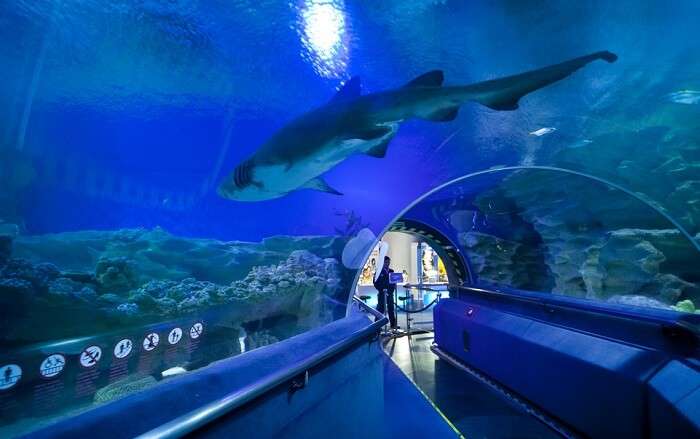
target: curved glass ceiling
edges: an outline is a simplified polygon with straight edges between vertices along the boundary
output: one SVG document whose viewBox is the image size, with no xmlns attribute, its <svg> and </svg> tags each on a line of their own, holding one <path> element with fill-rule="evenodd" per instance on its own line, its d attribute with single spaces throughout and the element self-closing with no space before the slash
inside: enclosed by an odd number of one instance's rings
<svg viewBox="0 0 700 439">
<path fill-rule="evenodd" d="M 670 309 L 692 313 L 700 302 L 700 272 L 696 263 L 699 253 L 695 242 L 668 217 L 635 196 L 597 179 L 570 171 L 544 168 L 523 168 L 490 171 L 459 179 L 429 194 L 402 216 L 436 226 L 458 246 L 468 261 L 476 285 L 542 292 L 628 305 Z"/>
</svg>

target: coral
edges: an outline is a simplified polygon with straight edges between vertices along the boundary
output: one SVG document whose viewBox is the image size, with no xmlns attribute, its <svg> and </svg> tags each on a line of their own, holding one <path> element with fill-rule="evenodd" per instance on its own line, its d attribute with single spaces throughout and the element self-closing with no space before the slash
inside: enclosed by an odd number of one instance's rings
<svg viewBox="0 0 700 439">
<path fill-rule="evenodd" d="M 32 290 L 32 294 L 37 296 L 45 294 L 48 290 L 49 283 L 59 275 L 58 269 L 52 264 L 48 263 L 32 264 L 31 262 L 21 259 L 10 259 L 0 266 L 0 279 L 7 280 L 22 280 L 31 284 Z"/>
<path fill-rule="evenodd" d="M 124 314 L 126 316 L 138 316 L 140 311 L 138 305 L 134 303 L 122 303 L 117 306 L 117 312 Z"/>
<path fill-rule="evenodd" d="M 64 277 L 59 277 L 49 283 L 48 290 L 49 295 L 60 296 L 69 301 L 80 301 L 92 304 L 97 299 L 97 294 L 94 289 L 89 286 Z"/>
<path fill-rule="evenodd" d="M 157 384 L 157 382 L 155 378 L 149 375 L 145 376 L 136 374 L 138 375 L 131 375 L 121 380 L 111 383 L 97 391 L 94 396 L 94 402 L 99 403 L 103 403 L 114 400 L 126 395 L 143 390 Z"/>
<path fill-rule="evenodd" d="M 101 291 L 110 292 L 123 292 L 132 289 L 138 285 L 132 262 L 128 259 L 124 257 L 116 258 L 100 258 L 97 262 L 95 270 L 95 277 L 98 285 Z"/>
<path fill-rule="evenodd" d="M 693 302 L 689 300 L 686 299 L 678 302 L 673 306 L 671 308 L 677 311 L 681 312 L 694 313 L 698 313 L 699 310 L 697 310 Z"/>
<path fill-rule="evenodd" d="M 608 303 L 618 304 L 630 306 L 645 307 L 649 308 L 672 309 L 672 307 L 656 299 L 641 295 L 614 295 L 606 299 Z"/>
<path fill-rule="evenodd" d="M 125 274 L 127 282 L 136 282 L 142 284 L 149 280 L 182 280 L 190 277 L 224 285 L 244 277 L 253 267 L 275 264 L 288 257 L 291 252 L 297 250 L 307 250 L 320 257 L 339 257 L 347 239 L 333 236 L 278 236 L 267 238 L 259 243 L 232 241 L 226 242 L 210 239 L 185 238 L 174 236 L 159 228 L 151 229 L 127 229 L 112 231 L 85 231 L 29 236 L 18 236 L 14 241 L 13 253 L 15 257 L 23 258 L 34 263 L 51 262 L 64 272 L 93 273 L 100 259 L 107 261 L 124 257 L 132 276 L 119 271 L 119 265 L 115 274 Z"/>
<path fill-rule="evenodd" d="M 324 309 L 323 295 L 341 296 L 343 280 L 349 277 L 335 258 L 319 256 L 308 250 L 295 250 L 295 247 L 312 247 L 325 256 L 342 251 L 344 241 L 331 237 L 274 237 L 259 244 L 176 238 L 157 229 L 153 231 L 127 230 L 111 232 L 83 232 L 49 236 L 43 244 L 35 237 L 19 237 L 16 249 L 25 259 L 11 258 L 0 264 L 0 300 L 16 311 L 2 326 L 13 330 L 3 334 L 1 339 L 8 340 L 22 333 L 23 339 L 35 341 L 95 333 L 124 325 L 139 325 L 171 318 L 194 315 L 210 307 L 221 307 L 234 326 L 284 316 L 293 316 L 296 330 L 317 325 L 333 317 Z M 247 263 L 262 261 L 267 263 L 249 267 L 245 273 L 241 273 L 238 263 L 243 254 Z M 25 317 L 29 309 L 35 316 L 48 316 L 42 325 L 33 325 L 34 319 Z M 82 311 L 89 317 L 76 322 L 69 317 Z M 62 259 L 51 246 L 58 243 L 66 252 Z M 155 268 L 154 259 L 175 267 Z M 62 266 L 40 261 L 40 256 L 56 262 Z M 91 245 L 91 250 L 79 247 Z M 211 279 L 226 279 L 220 283 Z M 92 260 L 94 266 L 85 266 Z"/>
</svg>

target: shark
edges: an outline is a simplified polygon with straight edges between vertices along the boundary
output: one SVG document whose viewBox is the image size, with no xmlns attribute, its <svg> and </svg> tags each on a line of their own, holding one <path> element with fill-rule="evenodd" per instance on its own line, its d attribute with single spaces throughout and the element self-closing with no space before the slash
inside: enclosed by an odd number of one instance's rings
<svg viewBox="0 0 700 439">
<path fill-rule="evenodd" d="M 377 158 L 385 157 L 388 147 L 403 121 L 416 118 L 437 122 L 448 122 L 456 119 L 460 107 L 465 103 L 474 102 L 498 111 L 512 111 L 518 109 L 520 99 L 530 93 L 562 80 L 593 61 L 602 60 L 611 63 L 617 61 L 618 56 L 609 51 L 601 51 L 535 70 L 496 79 L 465 85 L 443 86 L 444 71 L 435 70 L 422 74 L 399 88 L 362 95 L 360 78 L 355 76 L 348 80 L 327 103 L 294 119 L 277 131 L 250 156 L 241 162 L 218 185 L 217 192 L 221 197 L 236 201 L 253 202 L 274 199 L 302 189 L 310 189 L 336 195 L 343 195 L 324 180 L 322 175 L 354 154 L 364 154 Z"/>
</svg>

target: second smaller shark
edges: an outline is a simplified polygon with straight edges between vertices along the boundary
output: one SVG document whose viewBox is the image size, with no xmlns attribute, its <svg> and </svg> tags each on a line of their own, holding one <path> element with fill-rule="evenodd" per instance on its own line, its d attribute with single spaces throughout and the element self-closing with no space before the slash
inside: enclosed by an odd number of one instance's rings
<svg viewBox="0 0 700 439">
<path fill-rule="evenodd" d="M 462 103 L 473 101 L 498 111 L 509 111 L 517 109 L 521 98 L 529 93 L 561 80 L 591 62 L 601 60 L 611 63 L 617 60 L 616 55 L 608 51 L 602 51 L 539 69 L 498 79 L 462 86 L 443 86 L 444 73 L 439 70 L 427 72 L 399 88 L 361 96 L 359 77 L 352 77 L 328 103 L 295 119 L 278 131 L 250 157 L 242 162 L 223 181 L 218 188 L 219 195 L 225 198 L 242 201 L 258 201 L 278 198 L 298 189 L 308 188 L 339 195 L 339 191 L 331 187 L 320 176 L 351 155 L 359 153 L 380 158 L 384 157 L 388 146 L 403 121 L 413 118 L 442 122 L 454 120 Z"/>
</svg>

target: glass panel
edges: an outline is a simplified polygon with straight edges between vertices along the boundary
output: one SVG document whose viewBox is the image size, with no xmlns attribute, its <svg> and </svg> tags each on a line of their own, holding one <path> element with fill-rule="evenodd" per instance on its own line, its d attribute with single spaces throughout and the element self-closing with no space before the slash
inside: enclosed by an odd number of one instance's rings
<svg viewBox="0 0 700 439">
<path fill-rule="evenodd" d="M 181 372 L 297 333 L 343 316 L 355 275 L 384 228 L 413 200 L 448 180 L 498 165 L 536 164 L 566 167 L 603 177 L 655 200 L 697 238 L 700 228 L 698 129 L 700 101 L 696 30 L 700 4 L 697 0 L 589 2 L 494 2 L 297 0 L 165 1 L 1 0 L 0 6 L 0 344 L 0 436 L 6 436 L 65 412 L 114 398 Z M 539 224 L 555 214 L 534 210 L 506 215 L 492 210 L 485 199 L 470 201 L 472 207 L 438 220 L 465 221 L 476 228 L 459 231 L 483 282 L 513 283 L 517 287 L 585 296 L 638 296 L 690 310 L 697 279 L 672 226 L 642 218 L 629 218 L 629 224 L 602 224 L 614 245 L 593 236 L 598 215 L 621 216 L 586 205 L 593 219 L 569 219 L 569 226 Z M 501 81 L 494 93 L 462 94 L 464 85 L 538 70 L 535 83 L 547 84 L 553 70 L 542 68 L 582 57 L 592 62 L 556 77 L 557 83 L 532 90 L 533 82 Z M 631 292 L 621 291 L 616 260 L 640 261 Z M 506 195 L 487 193 L 498 210 L 526 196 L 505 187 Z M 545 227 L 583 233 L 585 240 L 561 243 L 547 234 Z M 171 350 L 167 341 L 176 326 L 184 332 Z M 607 270 L 594 271 L 596 245 Z M 198 339 L 188 335 L 197 322 L 204 328 Z M 508 266 L 510 260 L 521 261 L 527 269 Z M 513 90 L 532 91 L 518 100 Z M 461 188 L 474 198 L 479 188 Z M 336 103 L 347 113 L 327 111 Z M 494 182 L 483 177 L 484 191 Z"/>
<path fill-rule="evenodd" d="M 432 194 L 407 213 L 406 218 L 427 219 L 439 224 L 461 247 L 469 262 L 477 285 L 544 292 L 619 304 L 669 309 L 693 313 L 700 304 L 700 269 L 697 264 L 698 251 L 692 242 L 664 216 L 639 199 L 600 181 L 568 172 L 540 169 L 525 169 L 512 171 L 498 171 L 464 179 Z"/>
</svg>

